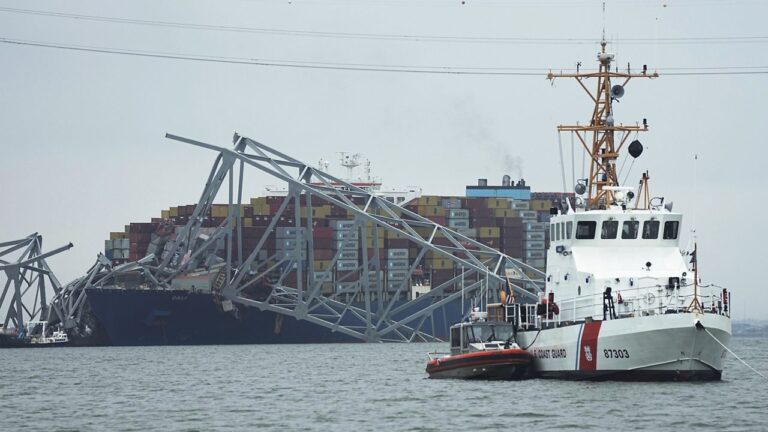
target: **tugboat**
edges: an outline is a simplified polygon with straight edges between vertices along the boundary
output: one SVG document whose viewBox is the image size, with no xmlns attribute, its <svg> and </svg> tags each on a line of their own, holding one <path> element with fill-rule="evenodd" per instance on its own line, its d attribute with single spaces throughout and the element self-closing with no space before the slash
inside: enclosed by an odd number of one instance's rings
<svg viewBox="0 0 768 432">
<path fill-rule="evenodd" d="M 488 320 L 488 313 L 473 310 L 470 315 L 470 321 L 456 324 L 450 328 L 450 353 L 429 353 L 426 370 L 430 378 L 448 378 L 502 380 L 519 379 L 527 376 L 532 362 L 532 355 L 519 347 L 515 340 L 515 328 L 513 324 L 504 321 Z M 489 305 L 489 309 L 494 306 L 501 308 L 500 305 Z"/>
<path fill-rule="evenodd" d="M 694 231 L 692 247 L 682 252 L 679 248 L 682 214 L 672 212 L 672 204 L 650 194 L 648 172 L 643 173 L 637 190 L 620 184 L 617 164 L 621 151 L 626 148 L 633 159 L 641 155 L 643 147 L 639 140 L 629 138 L 648 130 L 647 120 L 631 125 L 623 125 L 614 120 L 613 102 L 623 97 L 626 84 L 633 79 L 659 77 L 643 66 L 641 72 L 621 71 L 611 66 L 615 56 L 607 52 L 605 40 L 598 55 L 599 71 L 549 74 L 550 81 L 562 77 L 574 78 L 588 94 L 593 105 L 591 121 L 582 125 L 558 126 L 558 132 L 571 132 L 584 147 L 591 162 L 589 177 L 575 181 L 575 200 L 551 209 L 545 293 L 540 294 L 539 304 L 517 305 L 513 318 L 519 327 L 517 339 L 533 353 L 535 374 L 544 377 L 574 379 L 645 380 L 720 380 L 731 332 L 730 292 L 713 285 L 700 285 Z M 596 91 L 591 91 L 586 84 L 596 81 Z M 611 79 L 619 80 L 620 84 L 612 85 Z"/>
</svg>

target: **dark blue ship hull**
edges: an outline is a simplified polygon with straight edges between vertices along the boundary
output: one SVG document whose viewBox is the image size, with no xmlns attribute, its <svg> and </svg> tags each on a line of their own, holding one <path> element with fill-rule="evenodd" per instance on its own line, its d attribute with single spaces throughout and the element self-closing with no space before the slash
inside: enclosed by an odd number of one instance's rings
<svg viewBox="0 0 768 432">
<path fill-rule="evenodd" d="M 160 290 L 89 289 L 87 295 L 91 313 L 99 327 L 103 344 L 124 346 L 129 345 L 183 345 L 230 344 L 321 343 L 359 342 L 360 340 L 322 326 L 269 311 L 261 311 L 253 307 L 240 307 L 237 315 L 224 311 L 214 302 L 212 294 L 194 293 L 188 291 Z M 421 330 L 430 333 L 433 327 L 437 336 L 447 341 L 448 330 L 451 325 L 461 320 L 461 301 L 457 300 L 437 309 L 424 322 Z M 423 306 L 416 305 L 400 313 L 401 317 L 409 316 Z"/>
</svg>

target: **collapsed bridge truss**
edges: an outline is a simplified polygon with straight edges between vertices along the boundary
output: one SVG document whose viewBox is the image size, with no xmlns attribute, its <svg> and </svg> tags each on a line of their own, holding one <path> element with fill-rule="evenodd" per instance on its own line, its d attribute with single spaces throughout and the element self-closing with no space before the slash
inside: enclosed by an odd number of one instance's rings
<svg viewBox="0 0 768 432">
<path fill-rule="evenodd" d="M 62 313 L 50 317 L 55 321 L 59 316 L 67 329 L 82 327 L 84 299 L 88 288 L 110 287 L 127 274 L 139 275 L 143 284 L 152 289 L 170 289 L 175 279 L 194 272 L 206 271 L 216 273 L 212 289 L 224 312 L 236 314 L 242 307 L 251 307 L 306 321 L 363 341 L 433 341 L 445 334 L 445 329 L 435 325 L 433 318 L 448 306 L 482 294 L 487 299 L 496 297 L 500 290 L 512 290 L 523 300 L 535 300 L 543 288 L 543 273 L 480 242 L 438 224 L 384 198 L 331 175 L 249 138 L 235 134 L 233 149 L 221 147 L 167 134 L 167 138 L 217 152 L 216 157 L 199 201 L 183 227 L 139 261 L 115 266 L 101 253 L 87 275 L 68 284 L 54 299 L 52 308 Z M 255 169 L 287 184 L 287 193 L 255 244 L 244 246 L 244 228 L 240 216 L 246 171 Z M 343 235 L 336 239 L 338 246 L 328 267 L 316 271 L 314 223 L 311 209 L 319 203 L 329 204 L 346 212 Z M 382 256 L 382 233 L 406 240 L 417 255 L 408 261 L 407 275 L 396 282 L 386 281 L 381 276 L 386 270 L 386 258 Z M 413 275 L 420 270 L 428 254 L 452 261 L 457 271 L 453 278 L 432 286 L 416 298 L 410 295 Z M 227 187 L 227 216 L 216 227 L 202 227 L 222 187 Z M 291 236 L 285 240 L 291 247 L 274 251 L 266 247 L 270 236 L 278 227 Z M 355 266 L 339 273 L 338 266 L 344 251 L 357 250 Z M 325 289 L 330 281 L 334 282 L 332 291 Z M 223 252 L 216 246 L 224 242 Z"/>
</svg>

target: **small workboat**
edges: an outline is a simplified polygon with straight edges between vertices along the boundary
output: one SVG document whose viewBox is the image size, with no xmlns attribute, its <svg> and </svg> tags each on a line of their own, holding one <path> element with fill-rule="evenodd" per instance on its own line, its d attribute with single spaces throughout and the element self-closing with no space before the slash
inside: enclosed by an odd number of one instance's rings
<svg viewBox="0 0 768 432">
<path fill-rule="evenodd" d="M 515 340 L 515 330 L 512 323 L 501 321 L 488 321 L 486 312 L 473 311 L 470 316 L 470 321 L 453 325 L 450 330 L 451 353 L 429 353 L 426 371 L 430 378 L 493 379 L 520 379 L 527 376 L 532 362 L 532 355 L 518 346 Z"/>
</svg>

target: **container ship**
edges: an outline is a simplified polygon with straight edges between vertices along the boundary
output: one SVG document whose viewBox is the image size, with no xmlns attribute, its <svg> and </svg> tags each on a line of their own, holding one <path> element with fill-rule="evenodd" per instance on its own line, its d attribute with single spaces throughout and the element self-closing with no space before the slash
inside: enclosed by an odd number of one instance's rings
<svg viewBox="0 0 768 432">
<path fill-rule="evenodd" d="M 175 275 L 162 288 L 131 266 L 151 256 L 155 263 L 189 258 L 189 250 L 183 256 L 169 257 L 192 220 L 201 222 L 196 237 L 207 240 L 230 218 L 233 206 L 238 235 L 215 239 L 205 251 L 221 262 L 234 250 L 243 257 L 256 250 L 252 267 L 265 274 L 261 281 L 243 290 L 246 298 L 265 301 L 275 284 L 295 287 L 300 280 L 325 278 L 317 286 L 317 295 L 364 311 L 366 301 L 375 305 L 366 310 L 387 309 L 393 322 L 422 313 L 417 338 L 412 333 L 407 340 L 447 340 L 449 327 L 468 313 L 475 296 L 455 293 L 482 285 L 483 274 L 473 274 L 438 251 L 423 251 L 400 233 L 378 229 L 370 225 L 356 230 L 353 211 L 321 200 L 297 209 L 286 188 L 267 186 L 264 195 L 239 205 L 211 204 L 204 214 L 195 214 L 198 204 L 175 206 L 161 211 L 159 217 L 126 225 L 123 231 L 109 233 L 102 260 L 104 268 L 119 269 L 109 282 L 84 287 L 77 325 L 71 325 L 74 341 L 83 345 L 132 345 L 349 342 L 367 340 L 339 329 L 364 328 L 367 322 L 358 313 L 344 313 L 331 326 L 287 314 L 280 310 L 240 306 L 227 299 L 222 288 L 227 277 L 221 265 L 198 264 L 194 270 Z M 410 212 L 461 234 L 466 248 L 476 243 L 518 260 L 532 271 L 545 268 L 550 208 L 574 196 L 566 193 L 533 193 L 524 180 L 514 181 L 506 174 L 498 185 L 489 185 L 488 179 L 479 179 L 476 185 L 467 186 L 465 196 L 426 196 L 416 187 L 385 189 L 380 180 L 370 177 L 370 163 L 365 162 L 365 176 L 355 178 L 353 168 L 361 165 L 360 156 L 342 154 L 341 165 L 347 169 L 347 179 L 329 185 L 343 194 L 349 185 L 362 189 L 402 208 L 399 218 Z M 368 296 L 358 289 L 363 278 L 378 289 Z M 431 243 L 451 249 L 451 239 L 437 235 Z M 416 301 L 436 287 L 443 291 L 428 302 Z M 364 196 L 348 196 L 351 205 L 361 208 L 366 204 Z M 433 226 L 415 227 L 414 231 L 427 239 Z M 380 269 L 371 271 L 370 261 L 377 260 Z M 320 160 L 319 166 L 327 170 L 327 162 Z M 360 272 L 365 260 L 369 270 Z M 286 273 L 286 261 L 294 268 Z"/>
</svg>

